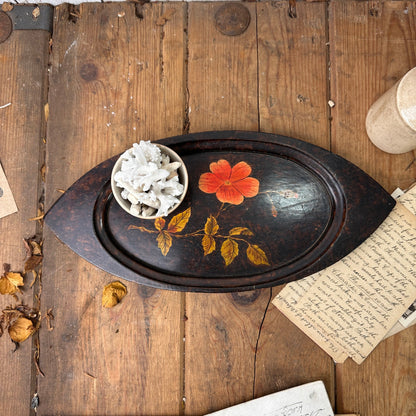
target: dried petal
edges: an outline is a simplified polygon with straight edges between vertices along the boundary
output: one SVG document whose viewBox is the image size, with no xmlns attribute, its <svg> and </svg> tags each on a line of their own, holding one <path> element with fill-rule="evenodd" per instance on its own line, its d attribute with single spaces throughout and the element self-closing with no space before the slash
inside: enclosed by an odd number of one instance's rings
<svg viewBox="0 0 416 416">
<path fill-rule="evenodd" d="M 113 307 L 118 304 L 127 293 L 127 289 L 125 285 L 118 281 L 114 281 L 104 287 L 102 299 L 102 306 L 109 308 Z"/>
<path fill-rule="evenodd" d="M 24 317 L 19 317 L 8 329 L 9 335 L 13 342 L 20 343 L 24 341 L 33 334 L 36 330 L 31 320 Z"/>
<path fill-rule="evenodd" d="M 41 244 L 33 240 L 30 240 L 30 244 L 32 248 L 32 254 L 37 256 L 42 255 L 42 251 Z"/>
<path fill-rule="evenodd" d="M 4 294 L 8 294 L 12 295 L 16 293 L 17 291 L 20 292 L 19 286 L 24 286 L 23 277 L 20 273 L 14 272 L 6 272 L 0 279 L 0 293 L 4 295 Z"/>
<path fill-rule="evenodd" d="M 38 255 L 33 255 L 27 259 L 25 263 L 24 270 L 24 274 L 25 274 L 30 271 L 33 271 L 42 261 L 42 256 Z"/>
</svg>

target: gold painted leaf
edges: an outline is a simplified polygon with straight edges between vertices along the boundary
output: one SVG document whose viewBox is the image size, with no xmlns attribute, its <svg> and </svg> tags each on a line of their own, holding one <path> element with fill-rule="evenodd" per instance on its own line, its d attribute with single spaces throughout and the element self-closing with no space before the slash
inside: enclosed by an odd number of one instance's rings
<svg viewBox="0 0 416 416">
<path fill-rule="evenodd" d="M 207 219 L 204 230 L 206 235 L 210 236 L 214 235 L 218 232 L 219 228 L 216 218 L 211 215 L 209 216 L 211 217 L 207 218 Z"/>
<path fill-rule="evenodd" d="M 160 231 L 164 228 L 165 224 L 165 220 L 162 218 L 156 218 L 154 224 L 155 224 L 155 228 L 159 231 Z"/>
<path fill-rule="evenodd" d="M 222 245 L 221 250 L 221 254 L 224 259 L 225 263 L 226 266 L 230 265 L 238 254 L 239 252 L 238 246 L 237 242 L 231 239 L 226 239 Z"/>
<path fill-rule="evenodd" d="M 229 233 L 230 236 L 237 235 L 246 235 L 250 236 L 254 235 L 252 231 L 245 227 L 236 227 L 232 229 L 231 229 Z"/>
<path fill-rule="evenodd" d="M 31 320 L 25 317 L 19 317 L 9 326 L 8 330 L 10 337 L 14 342 L 19 343 L 24 341 L 32 335 L 36 330 Z"/>
<path fill-rule="evenodd" d="M 189 207 L 189 208 L 173 217 L 169 223 L 168 227 L 168 231 L 171 233 L 177 233 L 183 230 L 190 218 L 191 214 L 191 207 Z"/>
<path fill-rule="evenodd" d="M 210 235 L 204 235 L 203 239 L 202 240 L 202 246 L 204 250 L 204 256 L 205 256 L 215 251 L 216 247 L 216 243 L 214 238 Z"/>
<path fill-rule="evenodd" d="M 270 265 L 270 264 L 265 253 L 259 246 L 255 245 L 250 245 L 247 249 L 247 256 L 250 262 L 254 264 L 255 265 L 259 265 L 263 264 L 266 265 Z"/>
<path fill-rule="evenodd" d="M 125 285 L 118 281 L 114 281 L 105 286 L 103 290 L 102 301 L 102 306 L 107 308 L 111 308 L 118 304 L 124 297 L 127 293 L 127 289 Z"/>
<path fill-rule="evenodd" d="M 164 231 L 162 230 L 158 235 L 157 239 L 158 245 L 164 257 L 168 254 L 168 253 L 172 244 L 172 238 L 168 231 Z"/>
<path fill-rule="evenodd" d="M 19 286 L 24 286 L 23 277 L 20 273 L 15 272 L 11 272 L 9 271 L 4 274 L 0 279 L 0 293 L 4 295 L 4 294 L 8 294 L 12 295 L 16 293 L 17 292 L 21 292 L 19 288 Z"/>
</svg>

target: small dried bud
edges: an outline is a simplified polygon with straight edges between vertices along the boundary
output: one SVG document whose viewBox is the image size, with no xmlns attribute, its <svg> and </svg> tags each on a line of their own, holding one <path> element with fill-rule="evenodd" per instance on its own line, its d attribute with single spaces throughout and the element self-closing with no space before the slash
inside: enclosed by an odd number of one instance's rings
<svg viewBox="0 0 416 416">
<path fill-rule="evenodd" d="M 102 302 L 102 306 L 107 308 L 111 308 L 118 304 L 124 297 L 127 293 L 127 287 L 120 282 L 116 281 L 105 286 L 103 291 Z"/>
<path fill-rule="evenodd" d="M 36 330 L 36 329 L 33 325 L 32 321 L 24 317 L 19 317 L 8 329 L 9 334 L 11 339 L 16 343 L 20 343 L 24 341 L 32 335 Z"/>
</svg>

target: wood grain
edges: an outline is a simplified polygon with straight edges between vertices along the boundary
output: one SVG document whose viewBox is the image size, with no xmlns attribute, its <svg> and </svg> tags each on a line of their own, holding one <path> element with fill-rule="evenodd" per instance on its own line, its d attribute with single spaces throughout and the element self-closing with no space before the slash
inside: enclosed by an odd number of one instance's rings
<svg viewBox="0 0 416 416">
<path fill-rule="evenodd" d="M 297 18 L 290 18 L 288 14 L 289 4 L 288 0 L 280 2 L 262 2 L 258 6 L 259 104 L 261 130 L 286 135 L 307 141 L 330 150 L 329 121 L 327 77 L 327 54 L 326 5 L 322 3 L 300 3 L 296 5 Z"/>
<path fill-rule="evenodd" d="M 256 7 L 252 4 L 245 4 L 251 15 L 251 22 L 247 29 L 241 36 L 227 36 L 220 33 L 215 27 L 214 15 L 223 3 L 189 4 L 189 17 L 188 40 L 189 65 L 188 78 L 190 131 L 195 132 L 210 130 L 224 130 L 241 129 L 258 131 L 257 81 Z"/>
<path fill-rule="evenodd" d="M 160 138 L 190 132 L 233 129 L 258 130 L 293 136 L 334 151 L 362 168 L 391 192 L 396 186 L 405 188 L 416 180 L 416 152 L 391 156 L 380 151 L 367 139 L 364 122 L 368 107 L 416 63 L 415 1 L 372 2 L 333 0 L 326 2 L 296 2 L 296 18 L 288 18 L 289 1 L 244 3 L 251 13 L 251 24 L 241 36 L 224 36 L 215 29 L 214 14 L 223 3 L 139 3 L 63 5 L 56 8 L 50 79 L 46 164 L 46 208 L 51 207 L 64 190 L 95 165 L 120 152 L 138 140 Z M 178 294 L 127 283 L 128 294 L 114 310 L 101 308 L 102 288 L 114 278 L 74 254 L 45 227 L 43 278 L 41 298 L 43 316 L 51 307 L 55 316 L 51 332 L 44 323 L 40 331 L 40 366 L 46 377 L 36 376 L 31 341 L 25 341 L 14 355 L 7 335 L 0 339 L 2 393 L 0 415 L 29 415 L 31 395 L 37 390 L 40 400 L 38 415 L 91 415 L 200 415 L 312 380 L 322 379 L 337 412 L 370 416 L 415 415 L 416 411 L 415 326 L 382 342 L 360 367 L 349 361 L 335 368 L 330 358 L 268 302 L 281 288 L 230 294 Z M 20 270 L 23 266 L 25 253 L 22 239 L 43 231 L 28 219 L 36 215 L 42 188 L 39 171 L 43 162 L 43 106 L 45 101 L 49 35 L 45 32 L 16 31 L 0 48 L 0 107 L 11 101 L 12 105 L 0 110 L 0 157 L 20 212 L 0 220 L 1 260 Z M 38 292 L 27 289 L 21 298 L 30 305 Z M 0 307 L 14 302 L 11 298 L 2 297 Z M 329 111 L 327 100 L 332 99 L 336 106 Z"/>
<path fill-rule="evenodd" d="M 416 174 L 415 153 L 410 152 L 402 155 L 390 155 L 376 148 L 368 138 L 365 128 L 365 119 L 368 109 L 375 100 L 391 87 L 410 69 L 416 65 L 416 38 L 414 2 L 357 2 L 333 1 L 330 6 L 330 49 L 331 71 L 331 98 L 336 103 L 332 111 L 332 150 L 359 166 L 375 179 L 391 193 L 397 186 L 405 188 L 415 181 Z"/>
<path fill-rule="evenodd" d="M 365 116 L 372 102 L 394 84 L 407 70 L 416 65 L 416 18 L 414 2 L 355 2 L 333 1 L 330 6 L 331 86 L 332 98 L 336 104 L 333 109 L 332 136 L 333 150 L 364 169 L 389 191 L 398 186 L 405 188 L 415 181 L 416 167 L 413 162 L 416 154 L 389 155 L 376 148 L 368 139 L 365 129 Z M 356 412 L 367 416 L 415 414 L 416 409 L 416 395 L 414 387 L 416 372 L 414 343 L 416 328 L 412 327 L 382 342 L 360 367 L 350 361 L 337 366 L 337 412 Z"/>
<path fill-rule="evenodd" d="M 260 130 L 292 136 L 329 149 L 330 143 L 327 97 L 326 16 L 324 3 L 296 3 L 297 18 L 290 18 L 288 14 L 289 2 L 258 3 L 259 82 Z M 315 344 L 280 313 L 271 303 L 267 310 L 259 339 L 256 363 L 255 396 L 257 397 L 319 379 L 323 380 L 331 400 L 335 401 L 334 366 L 331 359 Z M 273 289 L 273 298 L 282 289 L 278 287 Z"/>
<path fill-rule="evenodd" d="M 124 150 L 140 139 L 154 140 L 182 132 L 185 97 L 183 91 L 184 53 L 184 5 L 180 3 L 171 5 L 155 4 L 142 6 L 137 18 L 134 4 L 80 5 L 79 16 L 69 16 L 67 5 L 57 7 L 56 13 L 49 100 L 51 110 L 47 146 L 48 170 L 46 188 L 48 208 L 59 195 L 58 189 L 65 189 L 96 164 Z M 104 309 L 101 305 L 102 287 L 116 278 L 99 270 L 79 257 L 58 241 L 49 230 L 45 230 L 45 250 L 43 308 L 53 308 L 55 330 L 41 333 L 41 365 L 46 377 L 40 382 L 41 414 L 104 414 L 115 415 L 138 414 L 177 414 L 181 403 L 181 357 L 182 333 L 181 297 L 179 293 L 154 290 L 127 282 L 128 295 L 114 309 Z M 168 9 L 172 11 L 162 26 L 159 20 Z"/>
<path fill-rule="evenodd" d="M 186 294 L 185 351 L 185 414 L 194 415 L 207 413 L 253 398 L 253 384 L 255 351 L 259 328 L 269 296 L 269 289 L 232 295 L 220 294 Z M 188 79 L 189 101 L 189 119 L 191 132 L 221 129 L 258 130 L 257 86 L 256 4 L 244 3 L 251 15 L 251 22 L 248 28 L 242 35 L 232 37 L 224 35 L 217 31 L 214 24 L 214 14 L 222 4 L 208 3 L 201 4 L 189 3 L 188 43 L 189 57 Z"/>
<path fill-rule="evenodd" d="M 44 132 L 44 108 L 47 85 L 46 81 L 47 73 L 49 33 L 41 31 L 15 31 L 8 40 L 0 45 L 0 105 L 12 104 L 0 110 L 0 161 L 7 177 L 19 211 L 0 220 L 0 262 L 10 264 L 13 271 L 22 271 L 26 254 L 22 239 L 33 237 L 37 231 L 37 223 L 28 219 L 37 216 L 38 200 L 41 194 L 40 181 L 41 155 L 43 146 L 42 139 Z M 0 401 L 0 414 L 5 416 L 12 415 L 29 415 L 31 394 L 36 388 L 36 379 L 31 380 L 32 339 L 26 340 L 14 354 L 14 346 L 6 333 L 0 340 L 0 354 L 2 358 L 0 369 L 0 377 L 2 384 L 2 397 Z M 34 305 L 33 290 L 29 288 L 32 277 L 26 276 L 24 294 L 19 296 L 19 302 L 15 301 L 11 296 L 1 296 L 0 303 L 1 309 L 9 305 L 24 302 L 30 306 Z"/>
</svg>

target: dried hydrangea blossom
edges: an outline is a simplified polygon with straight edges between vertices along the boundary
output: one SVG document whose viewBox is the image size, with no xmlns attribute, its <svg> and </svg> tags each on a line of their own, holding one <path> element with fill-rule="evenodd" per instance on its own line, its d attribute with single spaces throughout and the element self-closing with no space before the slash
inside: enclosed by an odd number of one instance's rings
<svg viewBox="0 0 416 416">
<path fill-rule="evenodd" d="M 134 143 L 132 148 L 123 153 L 121 157 L 122 161 L 120 170 L 114 175 L 114 179 L 117 186 L 123 189 L 121 193 L 122 198 L 128 200 L 131 204 L 130 212 L 134 215 L 151 216 L 166 216 L 170 208 L 179 202 L 178 197 L 183 194 L 184 189 L 183 185 L 179 182 L 179 177 L 177 171 L 182 164 L 179 162 L 171 162 L 169 156 L 162 153 L 159 147 L 149 141 L 142 141 L 139 143 Z"/>
</svg>

